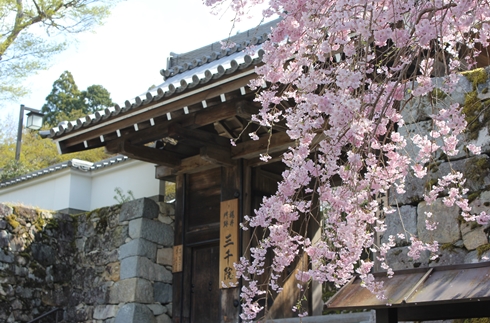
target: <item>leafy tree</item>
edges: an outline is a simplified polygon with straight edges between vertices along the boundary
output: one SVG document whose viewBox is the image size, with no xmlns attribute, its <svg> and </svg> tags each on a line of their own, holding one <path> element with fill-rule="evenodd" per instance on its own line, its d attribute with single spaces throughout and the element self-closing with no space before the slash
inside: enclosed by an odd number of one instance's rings
<svg viewBox="0 0 490 323">
<path fill-rule="evenodd" d="M 61 75 L 53 84 L 52 91 L 46 98 L 46 103 L 42 106 L 42 111 L 45 115 L 44 120 L 45 124 L 49 126 L 56 126 L 60 121 L 71 120 L 87 115 L 105 107 L 108 107 L 113 105 L 109 92 L 101 85 L 94 85 L 90 86 L 84 91 L 80 91 L 77 86 L 72 75 L 69 71 L 65 71 Z"/>
<path fill-rule="evenodd" d="M 99 85 L 91 85 L 84 91 L 82 91 L 82 99 L 87 108 L 87 112 L 92 113 L 98 110 L 100 110 L 106 107 L 109 107 L 114 105 L 110 97 L 110 93 L 103 86 Z"/>
<path fill-rule="evenodd" d="M 119 1 L 117 0 L 44 0 L 40 1 L 32 0 L 0 0 L 0 76 L 0 100 L 16 98 L 25 94 L 26 89 L 19 85 L 26 77 L 40 70 L 45 69 L 50 66 L 52 56 L 66 49 L 69 42 L 66 39 L 66 35 L 91 30 L 94 26 L 100 25 L 109 13 L 109 9 Z"/>
<path fill-rule="evenodd" d="M 53 84 L 52 91 L 46 98 L 46 102 L 43 106 L 41 111 L 45 114 L 44 121 L 47 125 L 55 126 L 58 120 L 58 116 L 63 113 L 68 116 L 74 111 L 81 111 L 84 113 L 84 106 L 82 98 L 82 93 L 78 88 L 71 73 L 68 71 L 64 71 L 61 75 Z"/>
<path fill-rule="evenodd" d="M 68 160 L 75 158 L 92 162 L 100 161 L 111 156 L 106 154 L 103 148 L 100 148 L 87 151 L 60 155 L 54 142 L 48 139 L 42 139 L 37 132 L 27 129 L 23 132 L 21 152 L 19 161 L 15 160 L 16 139 L 12 133 L 12 136 L 4 138 L 0 143 L 0 169 L 2 169 L 0 176 L 0 180 L 6 180 L 15 177 L 59 163 Z"/>
<path fill-rule="evenodd" d="M 30 170 L 29 168 L 25 166 L 22 162 L 13 159 L 9 161 L 2 167 L 2 170 L 0 174 L 0 181 L 5 181 L 9 179 L 17 177 L 25 174 L 29 172 Z"/>
<path fill-rule="evenodd" d="M 281 273 L 303 253 L 307 253 L 311 262 L 308 271 L 296 273 L 296 277 L 306 283 L 314 279 L 321 282 L 329 281 L 338 286 L 347 283 L 354 273 L 358 273 L 368 289 L 382 298 L 383 289 L 371 273 L 374 263 L 365 256 L 374 253 L 390 276 L 392 272 L 386 261 L 387 252 L 395 243 L 376 244 L 374 237 L 384 229 L 383 221 L 378 217 L 379 205 L 376 197 L 391 190 L 403 195 L 406 174 L 430 180 L 430 167 L 438 156 L 455 159 L 458 153 L 458 142 L 467 125 L 462 106 L 450 96 L 457 87 L 461 72 L 476 67 L 479 52 L 487 50 L 490 33 L 490 13 L 487 0 L 456 1 L 452 0 L 428 1 L 388 0 L 382 1 L 298 0 L 205 0 L 206 4 L 216 9 L 229 3 L 239 17 L 246 14 L 253 5 L 268 3 L 264 16 L 278 15 L 283 18 L 271 32 L 269 40 L 264 43 L 263 65 L 257 69 L 259 78 L 250 85 L 258 89 L 263 83 L 270 86 L 257 96 L 263 110 L 256 116 L 263 126 L 272 127 L 284 118 L 289 128 L 288 134 L 297 144 L 282 157 L 287 167 L 277 193 L 263 200 L 261 207 L 249 219 L 249 226 L 266 233 L 251 250 L 251 260 L 244 259 L 236 266 L 238 274 L 247 278 L 242 291 L 244 320 L 253 321 L 262 310 L 259 300 L 279 290 Z M 444 205 L 459 208 L 464 219 L 487 223 L 490 217 L 487 213 L 470 214 L 462 172 L 453 169 L 427 188 L 424 198 L 428 206 L 441 194 L 446 194 Z M 431 106 L 431 127 L 426 136 L 405 134 L 400 129 L 414 115 L 402 111 L 410 100 L 429 102 Z M 437 252 L 437 242 L 422 241 L 404 231 L 410 249 L 409 256 L 418 257 L 422 251 Z M 321 240 L 312 242 L 294 228 L 309 226 L 301 221 L 319 221 L 323 224 Z M 483 70 L 474 77 L 473 85 L 486 81 L 486 74 Z M 471 144 L 465 146 L 473 155 L 480 153 L 479 147 Z M 320 216 L 313 201 L 319 201 L 325 210 Z M 418 154 L 408 154 L 407 143 L 417 148 Z M 385 206 L 385 215 L 397 212 L 396 208 Z M 268 286 L 260 286 L 264 276 L 270 277 Z M 433 230 L 436 224 L 427 220 L 427 230 Z M 270 262 L 265 259 L 267 254 L 274 255 Z M 271 158 L 264 154 L 263 161 Z"/>
</svg>

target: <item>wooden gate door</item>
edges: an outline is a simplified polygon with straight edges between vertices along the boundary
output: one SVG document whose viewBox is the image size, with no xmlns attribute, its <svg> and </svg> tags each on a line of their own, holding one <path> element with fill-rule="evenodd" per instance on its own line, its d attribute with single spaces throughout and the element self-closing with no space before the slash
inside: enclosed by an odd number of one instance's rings
<svg viewBox="0 0 490 323">
<path fill-rule="evenodd" d="M 191 306 L 191 322 L 200 323 L 215 323 L 220 322 L 220 300 L 218 267 L 219 259 L 219 244 L 213 244 L 206 246 L 201 246 L 192 248 L 191 290 L 190 298 Z"/>
<path fill-rule="evenodd" d="M 219 241 L 221 190 L 221 167 L 209 170 L 193 174 L 178 175 L 176 181 L 176 225 L 175 230 L 176 236 L 175 245 L 183 245 L 183 261 L 182 272 L 174 274 L 173 318 L 175 323 L 221 323 L 221 293 L 219 283 Z"/>
</svg>

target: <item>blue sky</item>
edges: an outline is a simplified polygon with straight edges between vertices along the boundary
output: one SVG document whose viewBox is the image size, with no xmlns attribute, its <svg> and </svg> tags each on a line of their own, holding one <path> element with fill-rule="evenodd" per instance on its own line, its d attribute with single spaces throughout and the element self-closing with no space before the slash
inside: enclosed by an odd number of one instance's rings
<svg viewBox="0 0 490 323">
<path fill-rule="evenodd" d="M 95 32 L 76 35 L 77 42 L 62 54 L 54 57 L 51 68 L 27 79 L 25 83 L 31 93 L 18 102 L 10 102 L 0 109 L 1 118 L 15 118 L 16 125 L 20 103 L 40 110 L 51 90 L 53 82 L 66 70 L 72 73 L 78 86 L 82 91 L 92 84 L 99 84 L 105 87 L 111 94 L 113 101 L 122 105 L 125 100 L 133 98 L 153 85 L 161 84 L 163 80 L 158 71 L 166 66 L 166 60 L 171 51 L 177 53 L 186 52 L 225 38 L 229 35 L 255 27 L 261 21 L 260 8 L 252 14 L 253 18 L 239 23 L 232 31 L 232 22 L 233 14 L 229 10 L 219 15 L 212 15 L 209 8 L 204 6 L 201 0 L 124 0 L 114 8 L 111 15 L 103 26 L 97 28 Z"/>
</svg>

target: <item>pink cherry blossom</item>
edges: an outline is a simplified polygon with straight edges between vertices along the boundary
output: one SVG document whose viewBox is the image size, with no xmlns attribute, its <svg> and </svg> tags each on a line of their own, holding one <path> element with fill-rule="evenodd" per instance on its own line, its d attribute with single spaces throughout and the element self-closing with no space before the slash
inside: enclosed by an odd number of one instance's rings
<svg viewBox="0 0 490 323">
<path fill-rule="evenodd" d="M 263 45 L 263 64 L 255 69 L 259 77 L 249 85 L 257 92 L 256 102 L 263 107 L 251 120 L 268 129 L 271 136 L 279 123 L 286 124 L 288 136 L 296 143 L 282 156 L 285 167 L 276 194 L 263 199 L 260 208 L 245 218 L 247 222 L 243 226 L 256 234 L 250 244 L 250 258 L 242 258 L 236 266 L 237 273 L 243 280 L 242 301 L 244 321 L 254 321 L 263 309 L 257 302 L 257 295 L 268 296 L 264 291 L 281 290 L 280 278 L 286 268 L 294 265 L 304 253 L 309 257 L 310 269 L 295 273 L 305 285 L 312 280 L 322 282 L 329 281 L 341 287 L 357 274 L 363 279 L 363 285 L 382 299 L 384 295 L 383 286 L 372 275 L 373 261 L 362 257 L 368 253 L 386 270 L 388 276 L 394 274 L 386 260 L 387 253 L 395 244 L 393 235 L 386 243 L 376 244 L 373 236 L 387 228 L 380 215 L 396 217 L 396 209 L 386 206 L 381 210 L 377 198 L 393 190 L 401 194 L 406 190 L 405 178 L 410 174 L 429 181 L 428 165 L 443 154 L 450 158 L 458 155 L 467 124 L 459 104 L 451 101 L 451 94 L 459 88 L 460 71 L 475 65 L 478 46 L 485 48 L 490 38 L 490 10 L 486 2 L 479 0 L 454 1 L 450 0 L 425 1 L 401 0 L 370 1 L 362 0 L 205 0 L 216 12 L 221 6 L 235 11 L 240 18 L 245 17 L 250 8 L 263 3 L 268 4 L 263 16 L 277 15 L 282 18 Z M 486 213 L 472 214 L 466 195 L 465 180 L 461 173 L 452 170 L 442 175 L 424 194 L 424 201 L 430 205 L 440 197 L 446 206 L 459 208 L 464 219 L 486 223 L 490 218 Z M 431 128 L 425 133 L 412 133 L 403 136 L 397 129 L 415 120 L 405 119 L 404 111 L 417 99 L 427 103 L 435 91 L 445 94 L 445 99 L 435 98 L 435 104 L 431 106 Z M 417 258 L 425 251 L 436 257 L 438 245 L 436 241 L 428 243 L 411 236 L 409 256 Z M 310 241 L 307 237 L 308 222 L 322 222 L 320 240 Z M 470 49 L 466 57 L 458 57 L 462 43 Z M 472 154 L 480 154 L 480 148 L 470 143 L 467 147 Z M 435 229 L 436 224 L 428 215 L 427 228 Z M 267 152 L 259 156 L 264 162 L 271 158 Z M 259 139 L 252 128 L 251 139 Z M 438 83 L 434 81 L 434 75 L 440 76 Z M 408 148 L 416 148 L 411 154 Z"/>
</svg>

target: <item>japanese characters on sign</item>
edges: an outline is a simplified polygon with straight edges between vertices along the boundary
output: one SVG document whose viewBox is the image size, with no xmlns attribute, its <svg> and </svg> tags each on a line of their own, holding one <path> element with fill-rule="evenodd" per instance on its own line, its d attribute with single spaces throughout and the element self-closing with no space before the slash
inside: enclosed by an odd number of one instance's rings
<svg viewBox="0 0 490 323">
<path fill-rule="evenodd" d="M 173 273 L 182 272 L 183 268 L 183 245 L 177 245 L 173 247 L 173 262 L 172 271 Z"/>
<path fill-rule="evenodd" d="M 238 261 L 239 257 L 238 228 L 239 228 L 238 199 L 229 200 L 221 202 L 220 211 L 220 270 L 220 288 L 227 288 L 235 286 L 237 281 L 233 264 Z"/>
</svg>

